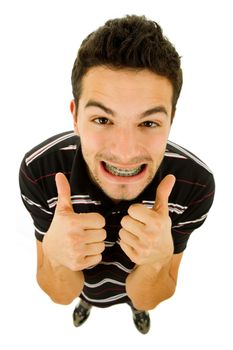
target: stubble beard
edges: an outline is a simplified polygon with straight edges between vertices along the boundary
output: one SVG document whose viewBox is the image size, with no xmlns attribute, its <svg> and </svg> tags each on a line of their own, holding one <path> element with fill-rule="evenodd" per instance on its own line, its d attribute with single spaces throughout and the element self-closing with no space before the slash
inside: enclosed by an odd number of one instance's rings
<svg viewBox="0 0 233 350">
<path fill-rule="evenodd" d="M 97 171 L 91 172 L 89 169 L 89 175 L 94 184 L 100 188 L 105 195 L 115 202 L 125 201 L 129 201 L 133 200 L 138 197 L 151 182 L 154 178 L 161 163 L 161 161 L 153 172 L 152 168 L 151 170 L 150 170 L 144 185 L 136 193 L 132 194 L 129 191 L 129 185 L 127 184 L 118 184 L 117 187 L 117 194 L 110 193 L 105 187 L 102 182 L 97 175 Z"/>
<path fill-rule="evenodd" d="M 164 157 L 164 154 L 161 156 L 156 165 L 154 169 L 153 165 L 152 167 L 153 161 L 150 156 L 138 157 L 130 161 L 133 163 L 146 163 L 149 168 L 149 172 L 145 181 L 144 185 L 135 194 L 130 194 L 129 189 L 129 184 L 118 184 L 117 189 L 114 194 L 107 190 L 98 176 L 97 167 L 92 170 L 89 168 L 87 160 L 88 158 L 83 151 L 83 157 L 86 163 L 88 173 L 90 178 L 95 185 L 100 188 L 103 193 L 113 201 L 116 202 L 125 201 L 129 201 L 133 200 L 138 197 L 151 182 L 155 176 L 159 168 Z M 106 157 L 102 154 L 100 154 L 95 157 L 95 164 L 97 164 L 104 159 L 107 161 L 118 161 L 113 157 Z"/>
</svg>

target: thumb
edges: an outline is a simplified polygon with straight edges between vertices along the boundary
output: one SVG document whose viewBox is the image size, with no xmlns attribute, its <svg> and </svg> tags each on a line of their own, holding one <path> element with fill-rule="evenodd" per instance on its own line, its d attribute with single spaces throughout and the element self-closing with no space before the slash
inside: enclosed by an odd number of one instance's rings
<svg viewBox="0 0 233 350">
<path fill-rule="evenodd" d="M 174 186 L 176 179 L 174 175 L 169 174 L 162 180 L 157 188 L 156 195 L 155 203 L 153 207 L 153 210 L 161 212 L 168 214 L 168 200 Z"/>
<path fill-rule="evenodd" d="M 58 196 L 58 200 L 57 204 L 56 211 L 65 212 L 73 212 L 73 209 L 71 201 L 71 194 L 70 185 L 66 177 L 63 173 L 57 173 L 55 179 L 57 190 Z"/>
</svg>

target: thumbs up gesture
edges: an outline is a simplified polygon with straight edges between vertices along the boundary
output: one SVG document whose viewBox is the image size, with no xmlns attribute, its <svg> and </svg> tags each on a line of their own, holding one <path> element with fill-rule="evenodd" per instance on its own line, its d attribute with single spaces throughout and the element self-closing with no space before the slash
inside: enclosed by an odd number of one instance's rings
<svg viewBox="0 0 233 350">
<path fill-rule="evenodd" d="M 156 193 L 156 197 L 154 205 L 152 209 L 147 208 L 141 204 L 134 204 L 129 207 L 128 211 L 128 215 L 123 218 L 121 222 L 122 228 L 119 232 L 120 239 L 120 246 L 127 256 L 137 265 L 151 264 L 156 265 L 158 264 L 162 266 L 169 261 L 173 253 L 173 242 L 171 232 L 171 220 L 169 216 L 168 201 L 169 196 L 175 183 L 175 177 L 172 175 L 167 175 L 161 182 L 158 187 Z"/>
<path fill-rule="evenodd" d="M 104 251 L 105 247 L 104 241 L 106 237 L 106 232 L 103 228 L 105 225 L 105 220 L 99 213 L 85 213 L 79 214 L 74 212 L 70 198 L 71 196 L 70 186 L 68 181 L 64 174 L 58 173 L 55 177 L 58 195 L 58 200 L 54 216 L 48 232 L 47 232 L 43 241 L 43 251 L 54 267 L 59 266 L 64 266 L 73 271 L 80 271 L 86 268 L 99 263 L 102 258 L 101 253 Z"/>
</svg>

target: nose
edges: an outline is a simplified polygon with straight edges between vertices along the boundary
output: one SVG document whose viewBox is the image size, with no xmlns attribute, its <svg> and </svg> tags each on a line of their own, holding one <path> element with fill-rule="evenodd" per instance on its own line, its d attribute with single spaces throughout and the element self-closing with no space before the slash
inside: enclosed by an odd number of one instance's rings
<svg viewBox="0 0 233 350">
<path fill-rule="evenodd" d="M 112 155 L 117 159 L 119 163 L 124 164 L 132 164 L 140 162 L 140 156 L 142 153 L 142 151 L 140 151 L 141 146 L 140 145 L 140 141 L 137 133 L 136 130 L 130 127 L 120 127 L 122 128 L 118 128 L 117 133 L 116 130 L 114 135 L 112 135 L 111 150 L 110 150 Z"/>
</svg>

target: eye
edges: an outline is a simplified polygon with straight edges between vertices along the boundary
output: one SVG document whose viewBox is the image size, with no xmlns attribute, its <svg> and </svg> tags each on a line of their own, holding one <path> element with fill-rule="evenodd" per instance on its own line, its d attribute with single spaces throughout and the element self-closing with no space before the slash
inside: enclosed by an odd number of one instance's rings
<svg viewBox="0 0 233 350">
<path fill-rule="evenodd" d="M 112 122 L 107 118 L 103 117 L 99 117 L 97 119 L 96 117 L 93 121 L 97 124 L 104 125 L 110 124 Z"/>
<path fill-rule="evenodd" d="M 139 125 L 149 128 L 154 128 L 159 127 L 159 124 L 155 122 L 151 121 L 146 121 L 141 124 Z"/>
</svg>

